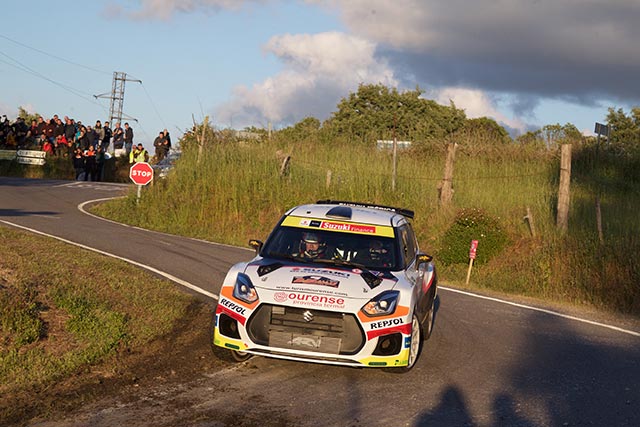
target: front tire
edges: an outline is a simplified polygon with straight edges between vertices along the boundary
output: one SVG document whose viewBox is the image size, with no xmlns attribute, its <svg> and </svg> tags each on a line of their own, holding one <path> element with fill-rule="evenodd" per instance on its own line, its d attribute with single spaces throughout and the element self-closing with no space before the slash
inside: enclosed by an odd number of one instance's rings
<svg viewBox="0 0 640 427">
<path fill-rule="evenodd" d="M 418 319 L 414 313 L 412 318 L 411 329 L 411 340 L 409 348 L 409 355 L 408 362 L 407 366 L 396 368 L 390 368 L 385 371 L 393 373 L 405 373 L 411 370 L 415 365 L 418 359 L 421 352 L 423 339 L 422 338 L 422 331 L 423 329 Z"/>
<path fill-rule="evenodd" d="M 409 355 L 408 364 L 405 368 L 408 372 L 415 364 L 420 354 L 421 349 L 422 345 L 422 328 L 415 314 L 414 314 L 412 318 L 411 339 L 409 350 Z"/>
</svg>

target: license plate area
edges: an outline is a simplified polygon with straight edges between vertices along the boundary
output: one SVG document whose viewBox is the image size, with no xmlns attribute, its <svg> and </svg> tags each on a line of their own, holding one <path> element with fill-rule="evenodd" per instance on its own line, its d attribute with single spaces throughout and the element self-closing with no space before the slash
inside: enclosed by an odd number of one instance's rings
<svg viewBox="0 0 640 427">
<path fill-rule="evenodd" d="M 310 351 L 333 354 L 339 354 L 341 342 L 341 338 L 330 337 L 311 334 L 303 334 L 286 331 L 270 330 L 269 337 L 269 346 L 273 347 L 306 351 Z"/>
</svg>

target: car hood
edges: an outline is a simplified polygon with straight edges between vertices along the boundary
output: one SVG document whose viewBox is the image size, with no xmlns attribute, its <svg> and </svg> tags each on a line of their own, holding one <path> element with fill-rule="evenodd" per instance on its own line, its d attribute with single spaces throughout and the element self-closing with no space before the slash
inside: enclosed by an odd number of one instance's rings
<svg viewBox="0 0 640 427">
<path fill-rule="evenodd" d="M 261 259 L 249 263 L 244 271 L 250 278 L 253 284 L 258 290 L 263 289 L 278 292 L 296 292 L 345 298 L 362 299 L 369 299 L 383 291 L 393 289 L 399 279 L 390 272 L 374 271 L 348 266 L 331 266 L 324 264 L 306 263 L 269 259 Z"/>
</svg>

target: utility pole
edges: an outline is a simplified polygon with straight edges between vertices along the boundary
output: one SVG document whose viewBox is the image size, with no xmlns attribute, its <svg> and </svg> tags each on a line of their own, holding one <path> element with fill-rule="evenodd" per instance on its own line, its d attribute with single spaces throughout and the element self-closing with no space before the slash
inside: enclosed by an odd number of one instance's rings
<svg viewBox="0 0 640 427">
<path fill-rule="evenodd" d="M 128 78 L 126 73 L 114 71 L 113 75 L 112 90 L 110 94 L 106 93 L 98 95 L 94 95 L 94 98 L 105 98 L 110 99 L 109 121 L 113 124 L 122 121 L 123 117 L 129 120 L 137 121 L 137 119 L 124 115 L 123 114 L 123 109 L 125 86 L 126 81 L 136 82 L 142 84 L 142 80 L 136 79 Z"/>
</svg>

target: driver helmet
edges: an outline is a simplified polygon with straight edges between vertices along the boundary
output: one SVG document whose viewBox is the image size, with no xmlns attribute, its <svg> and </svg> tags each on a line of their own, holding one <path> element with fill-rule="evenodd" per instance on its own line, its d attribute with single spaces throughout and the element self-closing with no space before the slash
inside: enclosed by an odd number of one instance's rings
<svg viewBox="0 0 640 427">
<path fill-rule="evenodd" d="M 388 251 L 381 242 L 377 240 L 370 241 L 369 249 L 369 253 L 371 261 L 387 261 L 387 255 Z"/>
<path fill-rule="evenodd" d="M 301 247 L 301 251 L 303 255 L 309 258 L 316 258 L 324 252 L 325 247 L 325 243 L 321 241 L 320 237 L 315 233 L 309 232 L 305 232 L 302 236 Z"/>
</svg>

